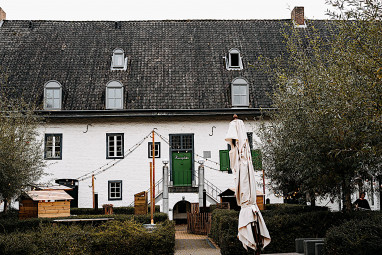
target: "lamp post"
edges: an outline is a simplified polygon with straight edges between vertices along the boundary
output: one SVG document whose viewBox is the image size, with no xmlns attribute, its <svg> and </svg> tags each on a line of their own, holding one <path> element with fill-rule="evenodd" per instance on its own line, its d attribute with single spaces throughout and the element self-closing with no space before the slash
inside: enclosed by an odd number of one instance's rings
<svg viewBox="0 0 382 255">
<path fill-rule="evenodd" d="M 168 214 L 169 213 L 169 209 L 168 192 L 168 165 L 169 161 L 166 159 L 165 159 L 161 161 L 164 164 L 163 169 L 163 212 Z"/>
</svg>

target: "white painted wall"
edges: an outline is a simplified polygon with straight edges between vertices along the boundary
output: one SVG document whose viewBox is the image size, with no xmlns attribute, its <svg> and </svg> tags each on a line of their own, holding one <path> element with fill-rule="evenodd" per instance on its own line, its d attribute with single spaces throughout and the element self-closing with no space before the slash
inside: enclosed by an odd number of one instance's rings
<svg viewBox="0 0 382 255">
<path fill-rule="evenodd" d="M 106 133 L 124 133 L 124 146 L 125 152 L 151 132 L 153 128 L 167 139 L 169 139 L 169 134 L 184 133 L 194 133 L 194 150 L 196 154 L 203 156 L 203 151 L 211 151 L 211 160 L 219 163 L 219 150 L 228 149 L 224 138 L 230 122 L 225 120 L 192 118 L 184 119 L 168 118 L 164 120 L 156 118 L 136 119 L 85 119 L 69 121 L 49 122 L 39 129 L 42 136 L 46 133 L 62 133 L 62 160 L 48 160 L 46 171 L 49 175 L 44 177 L 41 181 L 54 183 L 55 179 L 76 179 L 85 174 L 98 169 L 105 164 L 115 162 L 111 159 L 106 159 Z M 149 136 L 138 149 L 108 170 L 97 175 L 95 181 L 95 192 L 98 192 L 100 206 L 111 203 L 115 206 L 127 206 L 133 202 L 134 194 L 149 189 L 149 170 L 148 143 L 153 140 Z M 209 169 L 205 166 L 205 178 L 223 190 L 234 187 L 233 174 Z M 92 207 L 92 201 L 91 178 L 79 182 L 79 207 Z M 108 180 L 122 180 L 122 200 L 108 201 Z M 165 141 L 156 136 L 155 141 L 161 141 L 161 158 L 156 160 L 156 180 L 162 179 L 162 159 L 169 159 L 169 148 Z M 170 194 L 169 201 L 169 208 L 171 208 L 185 196 L 185 200 L 192 202 L 198 202 L 198 194 Z M 261 123 L 257 121 L 245 121 L 247 131 L 251 132 Z M 281 203 L 281 199 L 274 196 L 267 191 L 267 198 L 271 198 L 271 203 Z M 216 169 L 220 167 L 212 162 L 206 160 L 205 165 Z M 85 134 L 87 124 L 92 124 Z M 197 171 L 198 164 L 194 163 Z M 263 180 L 257 180 L 260 184 Z M 212 137 L 212 130 L 215 125 Z M 195 156 L 195 160 L 200 159 Z"/>
</svg>

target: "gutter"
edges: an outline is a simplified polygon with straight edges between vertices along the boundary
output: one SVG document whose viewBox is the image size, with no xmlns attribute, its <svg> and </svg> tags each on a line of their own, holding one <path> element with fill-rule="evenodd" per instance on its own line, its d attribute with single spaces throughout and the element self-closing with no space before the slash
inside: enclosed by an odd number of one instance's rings
<svg viewBox="0 0 382 255">
<path fill-rule="evenodd" d="M 107 118 L 112 117 L 112 118 L 121 117 L 176 117 L 199 116 L 232 116 L 233 114 L 257 116 L 266 115 L 266 112 L 276 110 L 276 108 L 225 108 L 221 109 L 149 109 L 127 110 L 52 110 L 48 111 L 44 110 L 34 111 L 38 114 L 46 118 L 86 118 L 103 117 Z"/>
</svg>

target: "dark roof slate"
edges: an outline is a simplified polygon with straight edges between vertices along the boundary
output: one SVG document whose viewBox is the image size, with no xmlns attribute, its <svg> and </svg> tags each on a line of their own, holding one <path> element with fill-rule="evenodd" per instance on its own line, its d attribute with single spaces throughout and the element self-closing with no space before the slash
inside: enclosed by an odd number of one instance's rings
<svg viewBox="0 0 382 255">
<path fill-rule="evenodd" d="M 194 20 L 172 21 L 120 21 L 120 28 L 115 28 L 115 22 L 105 21 L 89 21 L 85 22 L 61 21 L 21 21 L 5 20 L 0 29 L 0 60 L 1 72 L 7 75 L 7 86 L 11 87 L 15 93 L 42 103 L 44 84 L 50 80 L 56 80 L 63 85 L 63 110 L 105 110 L 105 85 L 111 80 L 118 80 L 124 85 L 125 91 L 124 109 L 212 109 L 231 108 L 231 81 L 236 77 L 243 77 L 249 82 L 250 98 L 250 108 L 271 108 L 271 102 L 268 96 L 272 88 L 269 79 L 259 68 L 249 67 L 248 62 L 254 63 L 259 56 L 276 57 L 286 50 L 282 30 L 291 24 L 291 20 Z M 226 70 L 223 58 L 231 48 L 239 49 L 243 58 L 243 70 Z M 116 48 L 122 48 L 128 58 L 128 67 L 126 71 L 110 71 L 112 51 Z M 316 21 L 320 28 L 324 21 Z"/>
</svg>

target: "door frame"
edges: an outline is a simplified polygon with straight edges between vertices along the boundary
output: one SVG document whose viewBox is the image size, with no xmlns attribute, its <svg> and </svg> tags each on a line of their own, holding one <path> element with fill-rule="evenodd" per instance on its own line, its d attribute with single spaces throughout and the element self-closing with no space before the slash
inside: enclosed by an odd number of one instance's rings
<svg viewBox="0 0 382 255">
<path fill-rule="evenodd" d="M 194 149 L 195 151 L 194 144 L 194 133 L 177 133 L 173 134 L 169 134 L 169 141 L 170 145 L 169 148 L 170 174 L 170 180 L 172 185 L 173 183 L 173 167 L 172 156 L 172 152 L 186 152 L 190 151 L 191 153 L 191 185 L 192 187 L 195 182 L 195 178 L 194 155 Z M 192 148 L 190 149 L 173 149 L 171 145 L 172 144 L 172 140 L 174 136 L 184 136 L 187 135 L 191 135 L 192 143 Z M 181 138 L 181 147 L 183 142 Z"/>
</svg>

